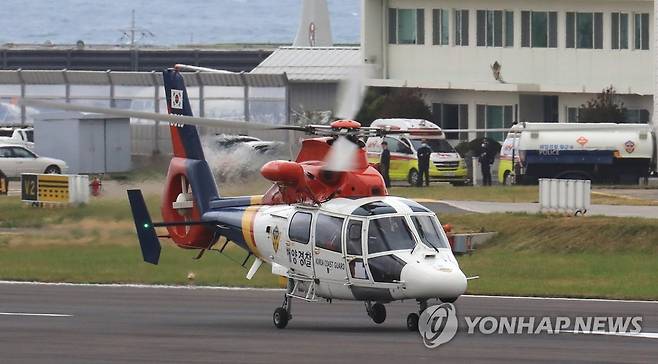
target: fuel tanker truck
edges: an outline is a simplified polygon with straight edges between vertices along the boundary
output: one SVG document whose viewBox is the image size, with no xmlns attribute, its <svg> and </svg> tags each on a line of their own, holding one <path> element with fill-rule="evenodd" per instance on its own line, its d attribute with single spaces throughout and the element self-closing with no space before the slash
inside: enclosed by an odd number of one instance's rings
<svg viewBox="0 0 658 364">
<path fill-rule="evenodd" d="M 644 177 L 656 170 L 656 145 L 655 134 L 651 126 L 646 124 L 584 123 L 522 123 L 512 126 L 501 148 L 498 175 L 499 182 L 504 184 L 519 183 L 537 183 L 538 178 L 586 179 L 601 183 L 636 184 Z"/>
</svg>

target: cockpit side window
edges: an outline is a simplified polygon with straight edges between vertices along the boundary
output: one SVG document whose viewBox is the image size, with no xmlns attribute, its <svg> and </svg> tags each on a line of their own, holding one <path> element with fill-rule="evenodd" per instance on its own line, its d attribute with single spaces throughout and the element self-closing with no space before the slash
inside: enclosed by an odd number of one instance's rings
<svg viewBox="0 0 658 364">
<path fill-rule="evenodd" d="M 424 244 L 431 248 L 448 248 L 448 242 L 444 239 L 437 222 L 435 218 L 425 215 L 427 216 L 412 216 L 412 220 L 415 226 L 421 240 Z"/>
<path fill-rule="evenodd" d="M 290 224 L 288 234 L 290 239 L 300 243 L 307 244 L 310 239 L 310 235 L 312 215 L 310 213 L 302 212 L 298 212 L 293 215 Z"/>
<path fill-rule="evenodd" d="M 342 228 L 344 219 L 323 214 L 319 214 L 317 219 L 315 235 L 315 246 L 321 248 L 336 252 L 342 252 L 341 242 Z"/>
<path fill-rule="evenodd" d="M 403 216 L 393 216 L 381 218 L 371 220 L 369 224 L 368 233 L 368 253 L 371 254 L 381 252 L 396 250 L 411 249 L 416 245 L 410 229 Z"/>
<path fill-rule="evenodd" d="M 348 224 L 347 231 L 347 254 L 352 255 L 362 255 L 362 221 L 351 220 Z"/>
</svg>

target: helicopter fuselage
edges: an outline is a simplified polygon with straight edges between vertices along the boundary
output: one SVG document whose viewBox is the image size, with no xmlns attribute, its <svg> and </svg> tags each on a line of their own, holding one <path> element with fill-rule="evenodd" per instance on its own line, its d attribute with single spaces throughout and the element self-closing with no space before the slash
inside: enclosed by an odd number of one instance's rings
<svg viewBox="0 0 658 364">
<path fill-rule="evenodd" d="M 203 214 L 204 221 L 221 221 L 220 234 L 251 252 L 258 260 L 272 264 L 272 273 L 294 281 L 293 296 L 307 300 L 321 298 L 387 302 L 403 299 L 455 299 L 466 291 L 466 279 L 450 249 L 445 234 L 434 213 L 415 202 L 407 199 L 387 196 L 350 199 L 338 197 L 320 205 L 257 205 L 219 207 Z M 258 202 L 255 197 L 249 203 Z"/>
</svg>

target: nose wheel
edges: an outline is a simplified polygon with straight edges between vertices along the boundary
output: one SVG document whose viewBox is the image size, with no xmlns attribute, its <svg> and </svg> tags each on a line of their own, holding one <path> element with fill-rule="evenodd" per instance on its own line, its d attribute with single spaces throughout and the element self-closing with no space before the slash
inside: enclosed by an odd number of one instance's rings
<svg viewBox="0 0 658 364">
<path fill-rule="evenodd" d="M 418 300 L 419 309 L 419 313 L 410 313 L 407 317 L 407 328 L 408 330 L 413 332 L 418 330 L 419 315 L 426 309 L 427 309 L 427 300 Z"/>
<path fill-rule="evenodd" d="M 410 331 L 418 331 L 418 329 L 419 315 L 415 313 L 410 313 L 407 317 L 407 329 Z"/>
<path fill-rule="evenodd" d="M 368 314 L 371 318 L 376 324 L 380 324 L 384 322 L 386 318 L 386 310 L 384 305 L 380 303 L 373 304 L 369 300 L 366 303 L 366 310 Z"/>
</svg>

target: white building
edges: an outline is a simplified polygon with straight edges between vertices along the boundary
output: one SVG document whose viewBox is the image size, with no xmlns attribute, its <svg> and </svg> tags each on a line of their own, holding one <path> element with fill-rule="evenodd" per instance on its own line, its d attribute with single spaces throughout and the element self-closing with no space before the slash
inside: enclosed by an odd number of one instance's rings
<svg viewBox="0 0 658 364">
<path fill-rule="evenodd" d="M 629 122 L 648 122 L 653 112 L 653 91 L 656 84 L 652 35 L 654 6 L 649 0 L 422 0 L 363 0 L 361 46 L 363 62 L 376 66 L 377 77 L 368 81 L 372 87 L 417 87 L 432 108 L 436 121 L 445 128 L 507 127 L 514 121 L 549 121 L 572 122 L 577 120 L 578 108 L 608 86 L 613 85 L 627 109 Z"/>
</svg>

